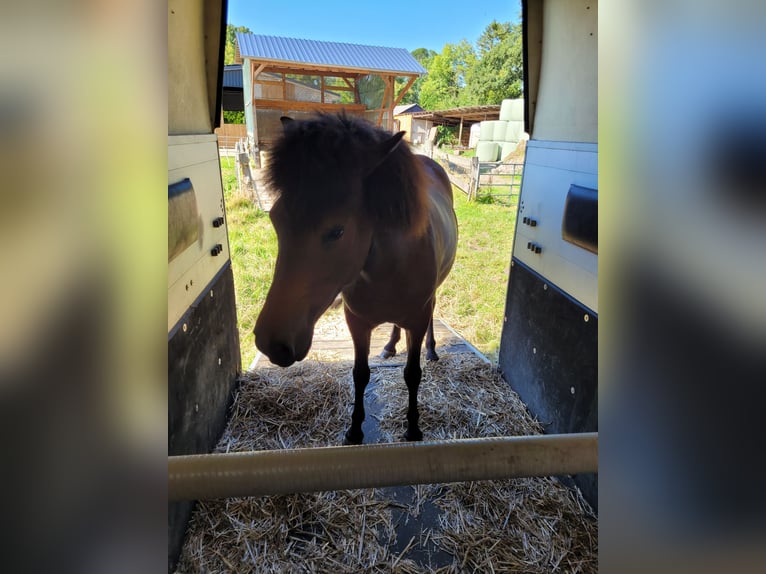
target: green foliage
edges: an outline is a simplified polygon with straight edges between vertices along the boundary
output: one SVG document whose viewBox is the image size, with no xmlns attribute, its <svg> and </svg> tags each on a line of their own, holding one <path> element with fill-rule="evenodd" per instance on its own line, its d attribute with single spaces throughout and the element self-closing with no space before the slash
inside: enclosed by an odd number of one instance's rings
<svg viewBox="0 0 766 574">
<path fill-rule="evenodd" d="M 463 96 L 467 77 L 470 70 L 476 63 L 476 55 L 473 48 L 465 39 L 457 44 L 445 44 L 441 53 L 434 57 L 428 70 L 428 75 L 422 85 L 420 92 L 420 105 L 426 109 L 432 110 L 449 108 L 469 104 Z"/>
<path fill-rule="evenodd" d="M 244 111 L 231 111 L 223 110 L 223 116 L 225 124 L 244 124 L 245 120 Z"/>
<path fill-rule="evenodd" d="M 253 33 L 250 29 L 244 26 L 235 26 L 232 24 L 227 24 L 224 63 L 226 65 L 234 64 L 235 60 L 236 32 L 247 33 Z"/>
<path fill-rule="evenodd" d="M 484 30 L 477 41 L 477 51 L 480 58 L 482 57 L 498 44 L 507 38 L 511 33 L 511 26 L 509 22 L 499 23 L 494 19 Z"/>
<path fill-rule="evenodd" d="M 519 98 L 522 94 L 523 69 L 522 52 L 522 33 L 520 24 L 501 23 L 493 20 L 485 29 L 477 40 L 475 50 L 465 39 L 458 44 L 446 44 L 440 54 L 420 48 L 412 53 L 428 71 L 428 75 L 415 83 L 403 103 L 419 103 L 424 109 L 435 110 L 463 106 L 500 104 L 503 99 Z"/>
<path fill-rule="evenodd" d="M 511 99 L 521 97 L 522 93 L 523 64 L 522 55 L 522 35 L 520 25 L 515 25 L 505 37 L 490 48 L 471 71 L 468 80 L 468 99 L 484 105 L 491 104 L 500 104 L 503 99 Z"/>
<path fill-rule="evenodd" d="M 445 126 L 441 125 L 437 127 L 437 134 L 435 142 L 437 146 L 446 147 L 458 145 L 457 133 L 455 126 Z"/>
<path fill-rule="evenodd" d="M 400 103 L 405 104 L 420 103 L 420 94 L 422 86 L 427 76 L 422 76 L 416 80 L 402 99 Z M 437 52 L 424 48 L 417 48 L 411 52 L 412 56 L 427 70 L 428 70 L 433 60 L 437 55 Z M 407 78 L 397 78 L 396 83 L 396 93 L 403 89 L 407 82 Z"/>
</svg>

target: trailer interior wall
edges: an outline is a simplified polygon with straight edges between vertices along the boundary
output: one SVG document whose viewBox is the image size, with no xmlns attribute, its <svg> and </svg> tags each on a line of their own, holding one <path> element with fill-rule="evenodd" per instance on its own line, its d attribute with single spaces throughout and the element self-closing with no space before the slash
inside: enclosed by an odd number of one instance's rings
<svg viewBox="0 0 766 574">
<path fill-rule="evenodd" d="M 226 424 L 228 410 L 241 367 L 234 291 L 218 147 L 213 130 L 220 121 L 226 0 L 169 0 L 168 5 L 168 422 L 168 455 L 209 453 L 215 445 Z M 168 569 L 173 572 L 180 551 L 193 502 L 172 502 L 168 508 Z"/>
<path fill-rule="evenodd" d="M 498 364 L 504 377 L 549 433 L 597 432 L 598 266 L 598 189 L 597 96 L 597 2 L 574 0 L 525 0 L 522 5 L 524 41 L 526 128 L 529 134 L 515 233 Z M 597 474 L 575 476 L 574 481 L 587 500 L 597 508 Z"/>
<path fill-rule="evenodd" d="M 530 2 L 534 7 L 529 16 L 540 19 L 528 27 L 531 31 L 528 60 L 529 74 L 538 78 L 535 88 L 532 129 L 527 130 L 533 139 L 553 141 L 597 142 L 598 22 L 598 2 L 591 0 L 547 0 Z"/>
</svg>

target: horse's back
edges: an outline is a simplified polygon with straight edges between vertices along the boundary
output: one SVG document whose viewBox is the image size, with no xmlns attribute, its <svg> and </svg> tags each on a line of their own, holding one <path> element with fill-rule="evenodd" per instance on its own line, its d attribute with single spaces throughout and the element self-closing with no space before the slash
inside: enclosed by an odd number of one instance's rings
<svg viewBox="0 0 766 574">
<path fill-rule="evenodd" d="M 454 213 L 451 183 L 443 168 L 433 160 L 425 156 L 419 156 L 428 175 L 429 215 L 429 225 L 436 261 L 437 285 L 442 283 L 450 271 L 455 259 L 458 235 L 457 221 Z"/>
</svg>

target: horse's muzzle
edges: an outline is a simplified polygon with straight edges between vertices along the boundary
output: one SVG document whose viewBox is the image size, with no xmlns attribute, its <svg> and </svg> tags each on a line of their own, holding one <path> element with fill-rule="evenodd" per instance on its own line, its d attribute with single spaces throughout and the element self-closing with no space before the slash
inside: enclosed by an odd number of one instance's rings
<svg viewBox="0 0 766 574">
<path fill-rule="evenodd" d="M 267 336 L 261 332 L 261 337 L 256 327 L 256 346 L 263 354 L 267 356 L 272 363 L 282 367 L 287 367 L 298 361 L 303 360 L 307 355 L 311 345 L 311 331 L 308 338 L 304 337 L 299 337 L 294 342 L 290 343 L 277 336 Z"/>
<path fill-rule="evenodd" d="M 274 342 L 269 345 L 267 349 L 261 351 L 268 356 L 268 357 L 271 362 L 281 367 L 287 367 L 293 364 L 296 360 L 295 353 L 291 346 L 280 342 Z"/>
</svg>

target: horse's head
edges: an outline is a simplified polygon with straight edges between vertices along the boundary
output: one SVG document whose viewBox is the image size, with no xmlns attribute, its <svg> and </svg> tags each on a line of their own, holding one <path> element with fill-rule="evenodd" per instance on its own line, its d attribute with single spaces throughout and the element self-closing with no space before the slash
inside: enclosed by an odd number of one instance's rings
<svg viewBox="0 0 766 574">
<path fill-rule="evenodd" d="M 254 330 L 256 345 L 275 364 L 286 366 L 304 358 L 310 349 L 315 323 L 345 286 L 353 282 L 362 271 L 372 243 L 374 230 L 388 219 L 398 217 L 397 226 L 410 224 L 412 214 L 402 213 L 400 192 L 390 191 L 388 197 L 371 198 L 369 194 L 381 191 L 370 188 L 369 181 L 378 168 L 406 148 L 399 145 L 403 132 L 393 136 L 348 117 L 321 116 L 314 120 L 293 122 L 283 118 L 285 133 L 275 145 L 270 156 L 268 180 L 279 196 L 270 213 L 278 238 L 278 254 L 273 281 Z"/>
</svg>

